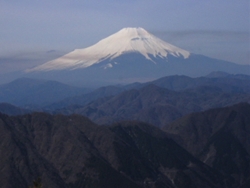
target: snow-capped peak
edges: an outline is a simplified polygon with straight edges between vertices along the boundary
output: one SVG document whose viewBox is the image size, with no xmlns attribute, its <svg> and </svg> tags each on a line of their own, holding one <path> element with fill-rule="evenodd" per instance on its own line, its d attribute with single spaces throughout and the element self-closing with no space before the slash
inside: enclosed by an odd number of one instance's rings
<svg viewBox="0 0 250 188">
<path fill-rule="evenodd" d="M 136 52 L 141 54 L 147 58 L 147 59 L 151 60 L 150 55 L 156 57 L 156 56 L 165 57 L 169 54 L 177 57 L 181 57 L 188 58 L 190 54 L 188 51 L 184 50 L 165 42 L 151 34 L 144 29 L 139 27 L 140 28 L 126 28 L 122 29 L 116 33 L 100 41 L 94 45 L 87 48 L 81 49 L 77 49 L 57 59 L 48 62 L 32 69 L 29 71 L 46 71 L 53 70 L 72 69 L 85 68 L 109 58 L 113 59 L 125 53 L 132 52 Z"/>
</svg>

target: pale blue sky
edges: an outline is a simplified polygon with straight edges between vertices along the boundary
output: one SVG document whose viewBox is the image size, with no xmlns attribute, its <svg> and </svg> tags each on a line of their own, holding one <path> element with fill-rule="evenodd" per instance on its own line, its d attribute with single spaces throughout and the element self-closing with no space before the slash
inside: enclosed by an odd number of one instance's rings
<svg viewBox="0 0 250 188">
<path fill-rule="evenodd" d="M 124 27 L 142 27 L 162 39 L 177 46 L 195 53 L 201 54 L 238 63 L 249 64 L 250 52 L 249 40 L 250 24 L 250 0 L 211 0 L 207 1 L 203 0 L 132 0 L 123 1 L 107 0 L 103 1 L 97 0 L 32 0 L 0 0 L 0 60 L 10 58 L 17 63 L 20 57 L 31 58 L 27 66 L 40 63 L 63 53 L 71 51 L 77 48 L 83 48 L 93 44 L 105 37 L 116 32 Z M 43 52 L 55 50 L 54 56 Z"/>
</svg>

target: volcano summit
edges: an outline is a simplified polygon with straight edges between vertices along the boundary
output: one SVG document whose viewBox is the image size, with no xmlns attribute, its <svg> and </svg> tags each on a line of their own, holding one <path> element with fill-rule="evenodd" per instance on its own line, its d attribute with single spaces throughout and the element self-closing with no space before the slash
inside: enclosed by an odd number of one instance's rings
<svg viewBox="0 0 250 188">
<path fill-rule="evenodd" d="M 109 59 L 112 60 L 124 54 L 129 53 L 138 53 L 144 56 L 145 58 L 154 62 L 149 56 L 164 58 L 166 58 L 169 54 L 176 57 L 181 57 L 188 58 L 190 54 L 189 52 L 184 50 L 165 42 L 151 34 L 142 28 L 124 28 L 116 33 L 100 41 L 96 44 L 87 48 L 81 49 L 77 49 L 59 58 L 52 61 L 46 63 L 31 70 L 32 71 L 45 71 L 54 70 L 71 69 L 86 68 L 104 61 Z"/>
<path fill-rule="evenodd" d="M 101 84 L 126 83 L 138 81 L 146 81 L 164 76 L 176 74 L 181 74 L 191 76 L 202 76 L 213 71 L 225 71 L 231 73 L 240 73 L 249 74 L 249 66 L 245 66 L 194 54 L 168 43 L 151 34 L 142 28 L 125 28 L 112 35 L 87 48 L 81 49 L 77 49 L 63 56 L 33 68 L 26 71 L 29 76 L 50 79 L 54 79 L 59 81 L 87 83 L 91 82 L 95 83 L 99 82 Z"/>
</svg>

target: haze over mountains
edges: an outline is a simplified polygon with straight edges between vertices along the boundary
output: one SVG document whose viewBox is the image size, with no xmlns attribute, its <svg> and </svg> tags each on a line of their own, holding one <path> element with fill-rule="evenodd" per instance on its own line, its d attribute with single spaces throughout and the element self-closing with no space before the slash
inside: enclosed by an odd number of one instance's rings
<svg viewBox="0 0 250 188">
<path fill-rule="evenodd" d="M 244 75 L 234 75 L 221 72 L 217 72 L 204 77 L 193 78 L 186 76 L 168 76 L 149 82 L 124 85 L 114 85 L 102 87 L 92 91 L 90 89 L 74 87 L 53 81 L 37 80 L 26 78 L 18 79 L 12 82 L 0 86 L 0 102 L 15 105 L 22 108 L 56 111 L 63 113 L 80 113 L 86 115 L 89 108 L 92 109 L 91 115 L 101 113 L 103 118 L 113 104 L 116 105 L 114 113 L 118 113 L 118 109 L 122 110 L 124 115 L 126 111 L 124 108 L 127 104 L 126 110 L 133 109 L 134 112 L 149 109 L 161 107 L 171 108 L 177 110 L 181 114 L 179 110 L 186 113 L 202 110 L 215 107 L 220 107 L 234 104 L 240 102 L 248 102 L 250 90 L 250 76 Z M 115 116 L 110 114 L 113 120 Z M 152 102 L 152 97 L 156 99 Z M 126 118 L 132 118 L 131 115 Z M 109 106 L 105 106 L 106 102 Z M 182 107 L 184 104 L 185 108 Z"/>
<path fill-rule="evenodd" d="M 61 81 L 61 82 L 82 85 L 90 85 L 101 86 L 109 84 L 126 83 L 132 83 L 138 81 L 143 82 L 148 81 L 169 75 L 184 75 L 197 77 L 198 76 L 203 76 L 213 71 L 224 71 L 230 73 L 234 73 L 249 74 L 250 69 L 250 65 L 241 65 L 207 57 L 202 55 L 194 54 L 185 50 L 170 44 L 156 37 L 142 28 L 125 28 L 87 48 L 81 49 L 77 49 L 63 56 L 56 59 L 30 69 L 26 70 L 25 77 L 45 79 Z"/>
<path fill-rule="evenodd" d="M 57 113 L 69 114 L 74 113 L 81 114 L 100 124 L 108 124 L 116 121 L 125 120 L 140 120 L 160 127 L 171 121 L 184 115 L 193 112 L 202 111 L 208 109 L 232 105 L 241 102 L 250 102 L 250 80 L 246 79 L 240 79 L 229 74 L 228 77 L 222 77 L 216 78 L 206 77 L 192 78 L 184 76 L 171 76 L 159 79 L 148 83 L 123 87 L 106 87 L 110 91 L 109 93 L 105 92 L 105 87 L 99 90 L 93 91 L 92 93 L 67 99 L 61 102 L 50 105 L 49 109 L 57 109 Z M 103 93 L 103 95 L 96 95 L 99 94 Z"/>
<path fill-rule="evenodd" d="M 0 102 L 4 102 L 23 107 L 29 105 L 41 107 L 47 105 L 56 101 L 59 101 L 68 97 L 77 95 L 85 93 L 87 89 L 71 86 L 55 81 L 40 80 L 27 78 L 21 78 L 6 84 L 0 85 Z"/>
</svg>

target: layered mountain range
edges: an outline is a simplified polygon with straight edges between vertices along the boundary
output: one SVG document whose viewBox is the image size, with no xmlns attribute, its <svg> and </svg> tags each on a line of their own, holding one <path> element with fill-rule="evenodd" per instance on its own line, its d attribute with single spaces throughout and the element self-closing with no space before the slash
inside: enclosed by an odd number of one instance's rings
<svg viewBox="0 0 250 188">
<path fill-rule="evenodd" d="M 160 127 L 186 114 L 205 110 L 218 107 L 223 107 L 235 104 L 241 102 L 250 102 L 250 83 L 249 76 L 239 75 L 232 75 L 228 74 L 220 77 L 216 77 L 211 74 L 206 77 L 192 78 L 185 76 L 168 76 L 154 81 L 141 84 L 135 84 L 123 86 L 113 86 L 103 87 L 89 93 L 66 99 L 48 106 L 46 108 L 51 111 L 58 113 L 70 114 L 73 113 L 81 114 L 88 117 L 93 121 L 100 124 L 107 124 L 118 121 L 125 120 L 137 120 L 146 122 Z"/>
<path fill-rule="evenodd" d="M 48 81 L 27 79 L 19 79 L 4 85 L 0 86 L 0 103 L 4 103 L 0 109 L 3 112 L 12 115 L 16 115 L 18 111 L 22 114 L 34 110 L 44 111 L 52 113 L 74 114 L 74 113 L 86 116 L 96 123 L 105 124 L 123 120 L 140 120 L 158 126 L 163 126 L 167 123 L 186 114 L 218 107 L 222 107 L 232 105 L 241 102 L 250 102 L 250 77 L 245 75 L 235 75 L 218 72 L 204 77 L 193 78 L 185 76 L 168 76 L 150 82 L 142 83 L 137 83 L 126 85 L 113 85 L 99 88 L 93 91 L 86 89 L 75 87 L 52 81 Z M 18 106 L 19 110 L 12 108 L 10 104 L 7 109 L 6 102 Z M 24 108 L 22 111 L 20 108 Z"/>
<path fill-rule="evenodd" d="M 163 41 L 141 28 L 125 28 L 93 45 L 84 49 L 78 49 L 54 60 L 30 69 L 21 75 L 27 78 L 20 78 L 9 83 L 0 85 L 0 183 L 0 187 L 12 188 L 16 187 L 25 188 L 30 187 L 101 188 L 105 187 L 114 188 L 120 187 L 143 188 L 196 188 L 200 187 L 209 188 L 243 188 L 250 187 L 250 85 L 249 67 L 194 54 Z M 91 86 L 92 89 L 75 86 Z M 103 86 L 93 90 L 94 86 Z M 106 86 L 111 83 L 115 84 Z"/>
<path fill-rule="evenodd" d="M 92 187 L 130 187 L 153 188 L 164 187 L 179 188 L 194 187 L 243 188 L 249 186 L 250 165 L 249 142 L 250 77 L 246 75 L 234 75 L 221 72 L 215 72 L 203 77 L 193 78 L 185 76 L 169 76 L 145 83 L 137 83 L 121 86 L 107 86 L 88 92 L 84 89 L 77 88 L 56 82 L 26 79 L 20 79 L 1 86 L 1 102 L 11 102 L 20 107 L 18 107 L 5 103 L 0 103 L 0 111 L 11 116 L 0 114 L 1 144 L 0 181 L 2 186 L 12 188 L 16 187 L 25 188 L 31 186 L 33 181 L 40 180 L 43 187 L 65 187 L 69 188 Z M 31 112 L 37 110 L 51 112 L 52 114 Z M 33 104 L 40 108 L 32 108 Z M 28 92 L 22 91 L 22 87 Z"/>
</svg>

